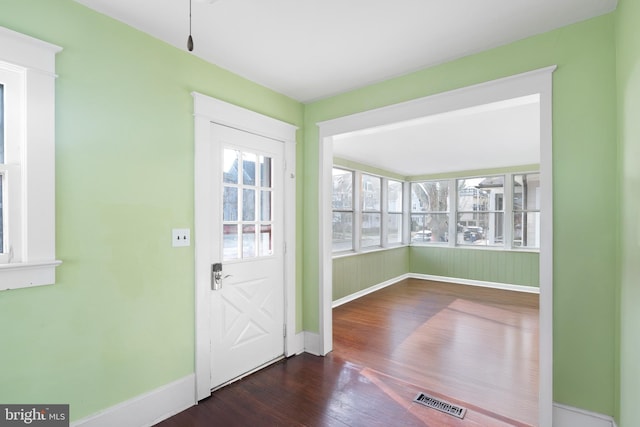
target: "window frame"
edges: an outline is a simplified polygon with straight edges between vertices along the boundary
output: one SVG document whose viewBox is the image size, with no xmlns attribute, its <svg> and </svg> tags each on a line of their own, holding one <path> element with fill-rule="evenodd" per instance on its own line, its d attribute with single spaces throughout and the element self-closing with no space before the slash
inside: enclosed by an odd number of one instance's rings
<svg viewBox="0 0 640 427">
<path fill-rule="evenodd" d="M 405 222 L 406 215 L 405 202 L 406 196 L 405 194 L 406 182 L 402 180 L 391 178 L 381 177 L 382 181 L 381 185 L 381 189 L 383 188 L 381 196 L 381 206 L 382 212 L 381 219 L 381 223 L 385 223 L 382 227 L 382 247 L 398 247 L 403 245 L 405 241 Z M 392 182 L 400 184 L 401 207 L 399 211 L 390 209 L 389 204 L 389 187 Z M 389 242 L 389 217 L 400 215 L 400 229 L 399 233 L 400 237 L 400 242 Z"/>
<path fill-rule="evenodd" d="M 331 205 L 332 216 L 336 213 L 350 213 L 352 217 L 352 245 L 350 249 L 342 249 L 336 250 L 332 240 L 332 256 L 335 257 L 370 252 L 392 248 L 407 246 L 407 209 L 407 181 L 336 164 L 333 164 L 332 168 L 351 173 L 352 181 L 352 209 L 336 209 Z M 377 245 L 362 246 L 362 226 L 364 214 L 380 214 L 380 239 Z M 380 206 L 379 210 L 364 209 L 363 192 L 363 176 L 369 176 L 380 180 Z M 401 184 L 402 202 L 402 212 L 390 211 L 388 207 L 388 184 L 390 180 Z M 401 230 L 401 242 L 388 243 L 388 216 L 402 213 Z"/>
<path fill-rule="evenodd" d="M 510 228 L 506 224 L 507 207 L 505 195 L 508 195 L 507 188 L 507 180 L 513 175 L 507 172 L 503 174 L 489 174 L 471 177 L 465 177 L 455 178 L 455 187 L 456 191 L 455 208 L 456 240 L 456 246 L 463 247 L 505 248 L 510 249 L 506 244 L 506 230 Z M 458 182 L 477 179 L 488 179 L 491 178 L 502 178 L 502 209 L 492 209 L 480 209 L 476 204 L 472 210 L 464 210 L 460 209 L 460 186 Z M 494 221 L 489 220 L 490 223 L 495 221 L 498 215 L 502 215 L 502 244 L 492 244 L 476 245 L 473 243 L 465 243 L 464 237 L 462 242 L 458 242 L 458 232 L 457 228 L 460 223 L 460 216 L 465 214 L 480 215 L 488 215 L 490 219 L 493 214 Z M 489 228 L 482 231 L 484 232 L 485 242 Z M 491 202 L 489 199 L 488 206 L 491 206 Z M 466 223 L 465 228 L 469 225 Z M 493 193 L 496 195 L 501 193 Z M 497 229 L 493 232 L 496 233 Z"/>
<path fill-rule="evenodd" d="M 362 251 L 367 251 L 383 247 L 383 228 L 387 228 L 383 224 L 383 195 L 383 182 L 382 177 L 372 174 L 360 171 L 356 171 L 355 176 L 359 188 L 358 207 L 357 211 L 358 221 L 356 221 L 358 228 L 358 244 L 355 246 Z M 365 215 L 377 215 L 379 224 L 378 242 L 375 244 L 365 246 L 363 236 L 365 235 L 364 230 L 365 221 L 364 220 Z M 378 209 L 367 208 L 366 197 L 367 193 L 364 188 L 365 184 L 365 177 L 373 178 L 378 181 L 378 192 L 377 196 L 379 205 Z"/>
<path fill-rule="evenodd" d="M 356 211 L 355 207 L 357 203 L 356 196 L 356 184 L 355 171 L 334 165 L 332 169 L 332 175 L 334 170 L 337 169 L 348 173 L 351 177 L 351 208 L 347 209 L 343 208 L 337 209 L 333 207 L 333 197 L 332 200 L 332 216 L 337 213 L 347 213 L 351 215 L 351 248 L 336 250 L 332 240 L 332 253 L 349 253 L 356 250 L 356 242 L 357 240 L 355 235 Z M 332 230 L 332 237 L 333 235 L 333 228 Z"/>
<path fill-rule="evenodd" d="M 425 218 L 429 215 L 446 216 L 448 220 L 447 241 L 433 240 L 433 236 L 431 236 L 429 241 L 424 241 L 414 240 L 413 230 L 410 230 L 411 235 L 410 244 L 414 246 L 422 246 L 426 245 L 433 246 L 449 246 L 450 236 L 455 235 L 455 233 L 452 234 L 452 222 L 451 216 L 452 206 L 452 199 L 456 193 L 451 179 L 430 179 L 428 180 L 415 180 L 409 182 L 409 207 L 409 222 L 412 224 L 410 228 L 413 228 L 413 221 L 414 216 L 421 216 Z M 423 211 L 414 210 L 413 205 L 413 186 L 416 185 L 429 182 L 444 182 L 447 184 L 448 200 L 447 205 L 448 209 L 446 211 L 436 210 L 432 211 L 427 208 Z"/>
<path fill-rule="evenodd" d="M 431 241 L 419 242 L 410 241 L 409 246 L 418 246 L 440 247 L 459 248 L 477 250 L 490 250 L 524 252 L 540 252 L 540 247 L 525 247 L 513 245 L 513 216 L 515 212 L 513 205 L 514 192 L 513 187 L 514 177 L 518 175 L 531 175 L 540 174 L 540 170 L 525 170 L 525 171 L 494 173 L 489 173 L 480 175 L 464 176 L 464 175 L 446 178 L 422 179 L 409 181 L 410 186 L 417 183 L 449 181 L 449 236 L 456 236 L 455 238 L 449 237 L 449 241 L 445 243 Z M 479 178 L 490 178 L 493 177 L 503 177 L 503 210 L 471 211 L 460 211 L 459 206 L 458 181 Z M 459 213 L 480 212 L 484 214 L 501 213 L 503 217 L 502 244 L 496 245 L 484 245 L 462 244 L 457 242 L 457 226 Z M 428 212 L 416 212 L 416 214 L 428 215 Z M 415 215 L 412 208 L 409 215 Z M 527 211 L 540 212 L 540 209 Z"/>
<path fill-rule="evenodd" d="M 513 173 L 510 181 L 511 187 L 511 196 L 510 200 L 512 204 L 511 214 L 510 219 L 511 223 L 510 232 L 511 232 L 510 239 L 510 243 L 512 247 L 520 250 L 539 250 L 540 246 L 539 242 L 541 233 L 540 226 L 540 212 L 541 214 L 540 206 L 541 200 L 538 198 L 537 208 L 531 209 L 525 209 L 525 194 L 523 191 L 523 201 L 522 203 L 523 209 L 516 209 L 514 204 L 516 193 L 516 187 L 515 182 L 516 176 L 521 176 L 538 175 L 538 190 L 540 187 L 540 171 L 535 171 L 533 172 L 525 172 Z M 529 246 L 515 245 L 515 215 L 520 214 L 525 216 L 529 213 L 538 213 L 538 222 L 537 235 L 538 246 Z"/>
<path fill-rule="evenodd" d="M 55 258 L 55 77 L 55 55 L 63 49 L 58 46 L 0 27 L 0 77 L 5 85 L 5 112 L 9 111 L 10 120 L 5 120 L 5 162 L 2 167 L 5 201 L 8 205 L 3 205 L 5 220 L 4 238 L 6 250 L 0 260 L 0 280 L 2 290 L 53 284 L 55 280 L 55 268 L 62 263 Z"/>
</svg>

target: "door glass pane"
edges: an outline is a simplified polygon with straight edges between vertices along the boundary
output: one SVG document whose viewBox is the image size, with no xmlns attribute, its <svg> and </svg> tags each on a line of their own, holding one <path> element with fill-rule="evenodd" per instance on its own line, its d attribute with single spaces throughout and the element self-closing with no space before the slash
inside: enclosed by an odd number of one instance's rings
<svg viewBox="0 0 640 427">
<path fill-rule="evenodd" d="M 259 238 L 260 246 L 260 255 L 263 256 L 273 255 L 272 226 L 271 224 L 265 224 L 260 226 L 260 232 Z"/>
<path fill-rule="evenodd" d="M 224 183 L 238 184 L 239 160 L 239 152 L 235 150 L 225 149 L 224 152 L 223 177 Z"/>
<path fill-rule="evenodd" d="M 243 189 L 243 196 L 242 219 L 244 221 L 255 221 L 256 216 L 255 213 L 256 208 L 255 203 L 256 203 L 255 198 L 256 191 L 252 189 Z"/>
<path fill-rule="evenodd" d="M 231 260 L 238 259 L 238 225 L 233 225 L 225 224 L 223 227 L 223 256 L 224 260 Z"/>
<path fill-rule="evenodd" d="M 226 187 L 225 185 L 223 195 L 223 221 L 238 221 L 238 189 L 234 187 Z"/>
<path fill-rule="evenodd" d="M 261 193 L 260 208 L 261 214 L 260 221 L 271 221 L 271 204 L 272 192 L 263 190 Z"/>
<path fill-rule="evenodd" d="M 256 154 L 243 152 L 242 154 L 243 162 L 243 179 L 242 183 L 245 185 L 249 185 L 253 186 L 256 185 L 256 174 L 257 158 Z"/>
<path fill-rule="evenodd" d="M 255 225 L 242 225 L 242 258 L 249 258 L 256 257 L 256 240 Z"/>
<path fill-rule="evenodd" d="M 252 258 L 263 256 L 271 256 L 275 253 L 273 238 L 274 199 L 273 176 L 273 158 L 239 150 L 225 149 L 224 167 L 223 208 L 223 255 L 225 260 Z"/>
<path fill-rule="evenodd" d="M 270 188 L 272 185 L 272 160 L 270 157 L 260 156 L 260 186 Z"/>
</svg>

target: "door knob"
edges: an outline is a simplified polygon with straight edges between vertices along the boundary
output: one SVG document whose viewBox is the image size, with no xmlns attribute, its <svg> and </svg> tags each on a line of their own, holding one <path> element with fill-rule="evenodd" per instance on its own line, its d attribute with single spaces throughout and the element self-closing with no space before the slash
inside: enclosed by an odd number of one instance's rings
<svg viewBox="0 0 640 427">
<path fill-rule="evenodd" d="M 222 280 L 232 276 L 228 275 L 222 276 L 222 263 L 213 263 L 211 271 L 211 290 L 220 290 L 222 287 Z"/>
</svg>

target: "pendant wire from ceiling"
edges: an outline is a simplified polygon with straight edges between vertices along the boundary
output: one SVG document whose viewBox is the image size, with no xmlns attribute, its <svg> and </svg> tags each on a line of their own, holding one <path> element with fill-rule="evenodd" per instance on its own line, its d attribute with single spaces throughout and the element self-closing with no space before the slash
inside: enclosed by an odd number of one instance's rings
<svg viewBox="0 0 640 427">
<path fill-rule="evenodd" d="M 193 39 L 191 34 L 192 30 L 191 31 L 192 21 L 192 0 L 189 0 L 189 34 L 187 42 L 187 47 L 189 52 L 193 51 L 194 46 Z"/>
</svg>

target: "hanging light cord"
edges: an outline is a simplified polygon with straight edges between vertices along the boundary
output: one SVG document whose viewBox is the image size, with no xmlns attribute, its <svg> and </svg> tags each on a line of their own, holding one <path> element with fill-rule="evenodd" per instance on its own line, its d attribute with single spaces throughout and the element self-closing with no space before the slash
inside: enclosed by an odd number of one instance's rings
<svg viewBox="0 0 640 427">
<path fill-rule="evenodd" d="M 192 34 L 191 36 L 192 28 L 191 30 L 192 18 L 191 14 L 192 15 L 191 11 L 192 7 L 192 0 L 189 0 L 189 34 L 187 42 L 187 47 L 190 52 L 193 51 L 194 46 L 193 41 Z"/>
</svg>

